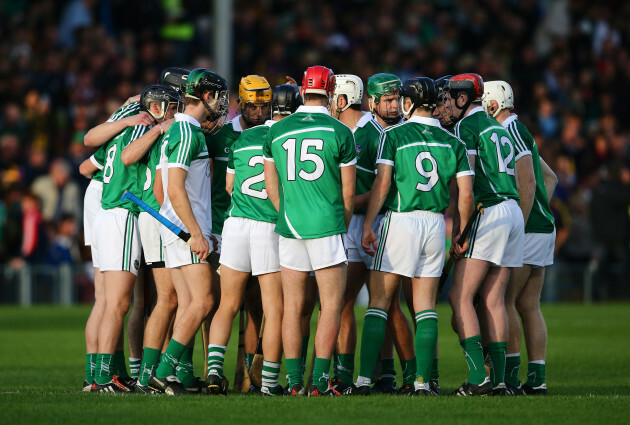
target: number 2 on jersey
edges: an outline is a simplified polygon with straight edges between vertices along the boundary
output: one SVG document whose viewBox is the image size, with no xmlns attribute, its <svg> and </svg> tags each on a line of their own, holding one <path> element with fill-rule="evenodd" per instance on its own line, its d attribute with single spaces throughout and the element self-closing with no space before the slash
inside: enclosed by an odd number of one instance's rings
<svg viewBox="0 0 630 425">
<path fill-rule="evenodd" d="M 261 190 L 252 189 L 253 185 L 264 181 L 264 171 L 260 171 L 262 172 L 246 179 L 245 179 L 241 185 L 241 192 L 246 195 L 259 199 L 266 200 L 268 197 L 265 187 Z M 260 164 L 260 165 L 264 164 L 264 160 L 262 155 L 258 155 L 250 157 L 248 164 L 252 168 Z"/>
<path fill-rule="evenodd" d="M 307 172 L 302 168 L 297 175 L 303 180 L 308 181 L 314 181 L 318 179 L 323 175 L 325 166 L 322 158 L 318 154 L 308 152 L 309 147 L 313 147 L 317 151 L 323 151 L 323 147 L 324 141 L 321 139 L 303 139 L 301 145 L 300 156 L 299 161 L 302 163 L 307 162 L 311 162 L 315 164 L 315 170 L 311 172 Z M 283 149 L 287 152 L 287 181 L 296 181 L 296 163 L 295 159 L 296 155 L 296 138 L 289 138 L 282 145 Z"/>
</svg>

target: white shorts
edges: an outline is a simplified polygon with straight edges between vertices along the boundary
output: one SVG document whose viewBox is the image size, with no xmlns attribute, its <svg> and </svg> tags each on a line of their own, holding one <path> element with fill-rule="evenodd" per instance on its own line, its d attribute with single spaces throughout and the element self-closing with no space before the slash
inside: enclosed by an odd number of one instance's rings
<svg viewBox="0 0 630 425">
<path fill-rule="evenodd" d="M 470 245 L 465 257 L 487 261 L 499 267 L 521 267 L 523 263 L 524 229 L 524 222 L 522 213 L 516 201 L 510 199 L 499 204 L 484 209 L 484 214 L 480 214 L 472 228 L 469 238 Z"/>
<path fill-rule="evenodd" d="M 445 256 L 445 222 L 443 214 L 427 211 L 418 210 L 410 212 L 394 212 L 390 211 L 381 219 L 377 235 L 378 247 L 375 258 L 374 270 L 401 275 L 412 278 L 417 277 L 441 277 Z"/>
<path fill-rule="evenodd" d="M 84 198 L 84 212 L 83 216 L 84 224 L 84 237 L 85 245 L 88 246 L 92 245 L 94 239 L 93 236 L 93 231 L 94 221 L 98 213 L 102 208 L 101 203 L 103 187 L 103 183 L 93 180 L 92 179 L 86 190 Z"/>
<path fill-rule="evenodd" d="M 139 215 L 138 219 L 140 235 L 145 261 L 147 265 L 151 265 L 165 261 L 164 256 L 164 252 L 161 239 L 160 230 L 161 224 L 156 219 L 146 212 L 142 211 Z"/>
<path fill-rule="evenodd" d="M 321 238 L 311 239 L 296 239 L 279 236 L 279 249 L 280 265 L 289 269 L 308 272 L 321 269 L 343 263 L 347 262 L 347 257 L 341 234 Z"/>
<path fill-rule="evenodd" d="M 207 263 L 207 261 L 199 259 L 192 251 L 189 245 L 179 238 L 164 247 L 165 255 L 165 264 L 167 268 L 178 268 L 186 265 Z M 211 248 L 212 246 L 210 239 L 206 237 Z"/>
<path fill-rule="evenodd" d="M 365 222 L 365 215 L 353 215 L 347 233 L 346 232 L 345 245 L 347 250 L 348 262 L 363 262 L 368 269 L 373 269 L 374 258 L 367 254 L 363 249 L 361 242 L 364 220 Z M 378 215 L 374 221 L 372 227 L 375 233 L 377 233 L 383 215 Z"/>
<path fill-rule="evenodd" d="M 222 247 L 220 263 L 234 270 L 244 272 L 251 272 L 253 276 L 261 275 L 280 271 L 279 252 L 278 254 L 279 235 L 273 231 L 276 224 L 238 217 L 228 217 L 224 224 L 222 236 L 226 237 L 226 242 Z"/>
<path fill-rule="evenodd" d="M 215 251 L 213 246 L 212 241 L 210 245 L 211 250 L 214 250 L 217 254 L 221 254 L 222 250 L 222 235 L 220 234 L 212 233 L 212 237 L 213 235 L 217 240 L 218 241 L 217 248 Z"/>
<path fill-rule="evenodd" d="M 137 275 L 141 259 L 141 243 L 138 228 L 138 221 L 136 216 L 124 208 L 114 208 L 106 210 L 101 210 L 96 217 L 93 230 L 94 234 L 94 240 L 97 250 L 97 263 L 101 272 L 110 271 L 128 271 Z"/>
<path fill-rule="evenodd" d="M 526 233 L 525 235 L 523 264 L 540 267 L 544 267 L 553 264 L 554 251 L 555 247 L 556 232 L 555 227 L 553 232 L 548 234 L 542 233 Z"/>
</svg>

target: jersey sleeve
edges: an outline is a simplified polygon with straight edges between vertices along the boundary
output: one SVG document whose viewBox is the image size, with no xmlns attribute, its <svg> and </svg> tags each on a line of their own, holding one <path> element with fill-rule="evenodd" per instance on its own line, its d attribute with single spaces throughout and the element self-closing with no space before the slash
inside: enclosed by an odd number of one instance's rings
<svg viewBox="0 0 630 425">
<path fill-rule="evenodd" d="M 356 148 L 354 137 L 353 133 L 349 129 L 342 137 L 340 149 L 340 167 L 355 165 L 357 161 Z"/>
<path fill-rule="evenodd" d="M 271 145 L 274 136 L 273 127 L 266 133 L 266 134 L 263 139 L 263 159 L 271 162 L 275 162 L 273 158 L 273 157 L 271 149 Z"/>
<path fill-rule="evenodd" d="M 190 131 L 182 131 L 181 126 L 186 124 L 180 123 L 179 127 L 176 132 L 169 133 L 169 145 L 165 153 L 168 159 L 168 168 L 181 168 L 188 171 L 191 163 L 194 157 L 194 151 L 192 135 Z"/>
<path fill-rule="evenodd" d="M 378 164 L 384 164 L 394 166 L 395 152 L 394 142 L 390 134 L 384 132 L 381 136 L 379 142 L 379 147 L 378 156 L 376 162 Z"/>
<path fill-rule="evenodd" d="M 234 161 L 234 149 L 230 149 L 230 151 L 228 157 L 228 162 L 226 172 L 230 174 L 235 174 Z"/>
<path fill-rule="evenodd" d="M 508 126 L 507 130 L 512 139 L 513 139 L 515 151 L 515 162 L 519 160 L 522 157 L 528 155 L 532 155 L 531 150 L 531 141 L 527 140 L 528 136 L 531 138 L 531 134 L 526 134 L 515 124 Z"/>
<path fill-rule="evenodd" d="M 106 147 L 110 144 L 105 144 L 100 146 L 96 152 L 90 157 L 90 160 L 99 170 L 103 170 L 105 164 L 106 158 Z"/>
<path fill-rule="evenodd" d="M 474 175 L 474 172 L 471 168 L 465 144 L 462 140 L 455 138 L 453 142 L 453 148 L 456 158 L 456 178 L 465 176 Z"/>
<path fill-rule="evenodd" d="M 106 122 L 114 122 L 119 120 L 136 114 L 140 112 L 140 107 L 139 102 L 133 102 L 125 106 L 121 107 L 114 112 Z"/>
</svg>

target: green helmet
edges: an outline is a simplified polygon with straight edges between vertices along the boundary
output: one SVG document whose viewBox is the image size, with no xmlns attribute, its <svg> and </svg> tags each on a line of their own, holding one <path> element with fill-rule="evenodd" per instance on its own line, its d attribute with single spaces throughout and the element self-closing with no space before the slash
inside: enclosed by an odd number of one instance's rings
<svg viewBox="0 0 630 425">
<path fill-rule="evenodd" d="M 395 94 L 399 94 L 402 86 L 400 78 L 395 75 L 387 73 L 379 73 L 369 77 L 367 84 L 367 92 L 369 97 L 373 98 L 374 102 L 378 103 L 382 95 Z"/>
<path fill-rule="evenodd" d="M 227 116 L 229 100 L 229 94 L 227 82 L 224 78 L 215 72 L 207 69 L 198 68 L 191 71 L 187 78 L 185 96 L 191 98 L 201 100 L 210 114 L 209 121 L 214 121 L 220 118 L 224 118 Z M 206 103 L 203 99 L 203 95 L 207 92 L 212 93 L 210 104 Z M 216 105 L 215 111 L 210 107 Z"/>
</svg>

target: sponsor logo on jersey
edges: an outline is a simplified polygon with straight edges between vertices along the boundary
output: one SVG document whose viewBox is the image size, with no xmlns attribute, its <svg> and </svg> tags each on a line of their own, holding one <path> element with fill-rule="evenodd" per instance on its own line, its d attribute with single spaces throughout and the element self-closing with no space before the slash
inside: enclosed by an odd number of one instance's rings
<svg viewBox="0 0 630 425">
<path fill-rule="evenodd" d="M 362 149 L 362 145 L 356 145 L 356 151 L 357 155 L 360 154 L 360 153 Z"/>
</svg>

